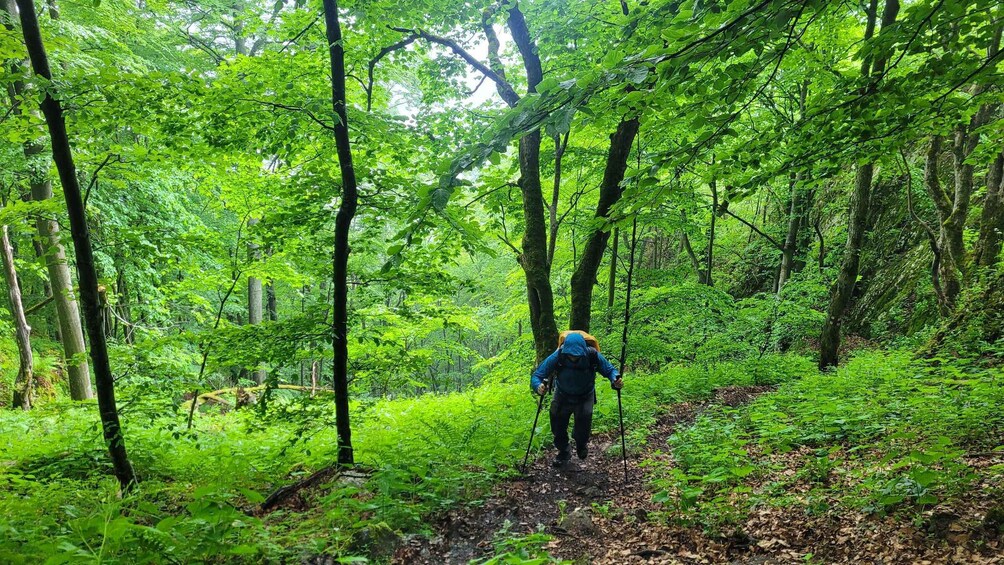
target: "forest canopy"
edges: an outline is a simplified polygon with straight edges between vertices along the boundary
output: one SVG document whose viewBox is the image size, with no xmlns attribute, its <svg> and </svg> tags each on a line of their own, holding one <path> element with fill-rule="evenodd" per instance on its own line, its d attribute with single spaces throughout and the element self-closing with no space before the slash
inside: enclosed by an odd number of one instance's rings
<svg viewBox="0 0 1004 565">
<path fill-rule="evenodd" d="M 0 252 L 3 264 L 0 341 L 0 562 L 402 562 L 723 561 L 759 554 L 781 561 L 986 560 L 1002 548 L 1004 463 L 1001 369 L 1004 352 L 1004 53 L 1004 7 L 996 0 L 268 0 L 2 0 L 0 7 Z M 579 474 L 556 474 L 540 461 L 550 447 L 539 399 L 527 388 L 532 370 L 554 352 L 565 329 L 589 332 L 624 380 L 623 394 L 596 387 L 596 449 Z M 582 508 L 591 523 L 581 532 L 566 520 Z M 879 540 L 900 539 L 896 556 Z"/>
</svg>

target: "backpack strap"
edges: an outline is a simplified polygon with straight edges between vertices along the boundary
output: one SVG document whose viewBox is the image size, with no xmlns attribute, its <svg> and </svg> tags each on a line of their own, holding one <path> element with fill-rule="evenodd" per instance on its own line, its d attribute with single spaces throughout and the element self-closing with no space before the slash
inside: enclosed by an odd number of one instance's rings
<svg viewBox="0 0 1004 565">
<path fill-rule="evenodd" d="M 599 373 L 599 367 L 598 352 L 595 348 L 587 347 L 587 354 L 590 364 L 591 370 L 595 373 Z M 562 346 L 557 349 L 558 356 L 557 360 L 556 371 L 560 371 L 564 367 L 563 360 L 564 355 L 562 352 Z"/>
<path fill-rule="evenodd" d="M 589 347 L 587 349 L 587 354 L 589 358 L 591 367 L 594 373 L 599 372 L 599 367 L 598 352 L 595 348 Z"/>
</svg>

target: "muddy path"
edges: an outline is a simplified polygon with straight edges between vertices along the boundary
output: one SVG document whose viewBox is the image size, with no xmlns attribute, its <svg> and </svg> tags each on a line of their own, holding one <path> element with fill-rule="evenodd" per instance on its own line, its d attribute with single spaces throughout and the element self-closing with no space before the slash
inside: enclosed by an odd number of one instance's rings
<svg viewBox="0 0 1004 565">
<path fill-rule="evenodd" d="M 981 493 L 958 509 L 933 509 L 927 524 L 840 510 L 814 515 L 797 506 L 759 504 L 721 536 L 709 536 L 698 527 L 678 525 L 667 518 L 666 508 L 653 502 L 649 476 L 653 465 L 674 465 L 666 440 L 674 431 L 693 422 L 700 413 L 714 405 L 739 406 L 772 389 L 768 387 L 724 387 L 707 402 L 678 404 L 667 408 L 650 430 L 644 448 L 629 456 L 628 477 L 625 481 L 620 458 L 619 435 L 608 434 L 594 437 L 587 461 L 574 458 L 563 470 L 550 467 L 553 450 L 544 450 L 525 475 L 499 483 L 481 506 L 454 509 L 433 524 L 437 534 L 429 538 L 413 538 L 397 549 L 392 563 L 464 564 L 494 555 L 497 541 L 541 532 L 553 537 L 544 548 L 554 557 L 578 563 L 604 564 L 647 563 L 731 563 L 736 564 L 853 563 L 923 564 L 958 563 L 1004 564 L 1004 527 L 987 534 L 988 507 L 996 502 L 992 494 L 1004 485 L 982 485 Z M 775 469 L 753 490 L 762 491 L 769 481 L 794 476 L 799 466 L 797 454 L 793 454 L 788 465 Z"/>
<path fill-rule="evenodd" d="M 435 526 L 438 534 L 430 539 L 414 539 L 397 551 L 393 563 L 464 564 L 493 554 L 497 539 L 543 532 L 554 537 L 546 548 L 551 555 L 581 562 L 647 562 L 669 554 L 665 529 L 656 525 L 651 518 L 661 510 L 651 499 L 646 470 L 639 463 L 669 459 L 666 449 L 667 440 L 678 427 L 689 424 L 711 404 L 739 406 L 772 389 L 768 387 L 726 387 L 717 390 L 713 399 L 702 403 L 682 403 L 674 405 L 664 412 L 650 429 L 645 449 L 628 455 L 628 471 L 625 479 L 619 448 L 619 435 L 603 434 L 592 437 L 589 457 L 582 462 L 575 457 L 561 469 L 552 468 L 553 449 L 544 449 L 524 475 L 500 483 L 482 506 L 455 509 L 443 516 Z M 653 542 L 644 543 L 648 531 L 655 531 Z"/>
</svg>

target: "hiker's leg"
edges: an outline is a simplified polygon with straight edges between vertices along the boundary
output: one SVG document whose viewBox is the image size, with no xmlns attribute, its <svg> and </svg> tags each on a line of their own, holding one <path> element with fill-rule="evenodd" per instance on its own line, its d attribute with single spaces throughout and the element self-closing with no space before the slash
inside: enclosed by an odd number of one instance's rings
<svg viewBox="0 0 1004 565">
<path fill-rule="evenodd" d="M 590 394 L 579 404 L 575 406 L 575 419 L 573 431 L 573 436 L 577 447 L 584 447 L 588 444 L 591 433 L 591 428 L 594 404 L 594 397 Z"/>
<path fill-rule="evenodd" d="M 562 453 L 568 452 L 569 447 L 568 427 L 569 421 L 574 407 L 569 405 L 565 402 L 560 394 L 556 392 L 553 397 L 549 412 L 551 428 L 554 438 L 554 446 Z"/>
</svg>

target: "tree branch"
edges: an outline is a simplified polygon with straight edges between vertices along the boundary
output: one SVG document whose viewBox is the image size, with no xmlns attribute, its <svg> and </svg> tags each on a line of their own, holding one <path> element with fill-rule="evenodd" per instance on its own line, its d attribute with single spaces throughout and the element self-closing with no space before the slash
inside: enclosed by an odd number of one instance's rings
<svg viewBox="0 0 1004 565">
<path fill-rule="evenodd" d="M 372 95 L 374 80 L 374 69 L 376 65 L 382 58 L 391 53 L 406 47 L 419 38 L 419 35 L 412 33 L 407 37 L 387 47 L 383 47 L 375 57 L 368 62 L 368 84 L 364 87 L 367 94 L 367 112 L 371 111 L 372 103 Z"/>
<path fill-rule="evenodd" d="M 54 300 L 54 296 L 50 295 L 42 300 L 42 301 L 32 306 L 24 311 L 24 315 L 28 316 L 40 310 L 50 303 Z"/>
<path fill-rule="evenodd" d="M 247 98 L 242 98 L 239 100 L 255 103 L 276 109 L 280 109 L 297 112 L 301 112 L 308 116 L 313 121 L 322 127 L 329 131 L 334 131 L 334 127 L 320 119 L 312 112 L 305 108 L 267 101 Z"/>
<path fill-rule="evenodd" d="M 739 221 L 764 238 L 780 251 L 784 250 L 783 246 L 777 242 L 774 238 L 764 232 L 748 221 L 740 217 L 729 210 L 725 208 L 724 213 Z"/>
<path fill-rule="evenodd" d="M 391 27 L 392 30 L 416 36 L 429 42 L 438 44 L 447 47 L 456 55 L 494 82 L 499 90 L 500 95 L 508 105 L 513 106 L 519 101 L 519 96 L 508 82 L 504 78 L 474 57 L 455 41 L 447 38 L 431 34 L 422 30 L 411 29 L 395 27 Z"/>
</svg>

